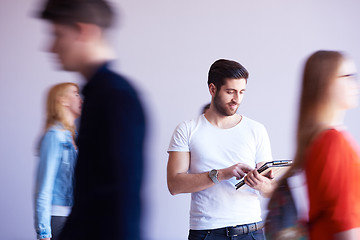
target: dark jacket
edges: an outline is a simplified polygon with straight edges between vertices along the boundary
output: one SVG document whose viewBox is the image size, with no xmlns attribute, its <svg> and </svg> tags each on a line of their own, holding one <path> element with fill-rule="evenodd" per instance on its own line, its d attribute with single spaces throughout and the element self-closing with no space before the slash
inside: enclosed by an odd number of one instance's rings
<svg viewBox="0 0 360 240">
<path fill-rule="evenodd" d="M 107 63 L 96 72 L 83 89 L 84 100 L 80 124 L 78 143 L 79 151 L 77 164 L 75 168 L 75 182 L 74 205 L 72 211 L 64 228 L 60 239 L 67 240 L 74 239 L 78 240 L 87 239 L 107 239 L 136 240 L 141 238 L 139 229 L 141 208 L 140 193 L 143 165 L 143 149 L 145 129 L 145 119 L 142 106 L 135 90 L 125 78 L 108 69 Z"/>
</svg>

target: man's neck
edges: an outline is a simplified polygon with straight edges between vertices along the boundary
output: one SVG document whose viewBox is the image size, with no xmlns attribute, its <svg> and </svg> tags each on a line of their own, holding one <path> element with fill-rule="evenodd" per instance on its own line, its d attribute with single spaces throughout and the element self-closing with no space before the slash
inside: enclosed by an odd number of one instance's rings
<svg viewBox="0 0 360 240">
<path fill-rule="evenodd" d="M 238 114 L 237 113 L 231 116 L 226 116 L 222 115 L 215 111 L 214 110 L 210 111 L 210 108 L 205 114 L 205 118 L 213 125 L 217 127 L 222 129 L 226 129 L 231 128 L 235 126 L 242 121 L 242 116 Z"/>
<path fill-rule="evenodd" d="M 99 45 L 101 46 L 94 47 L 90 50 L 85 59 L 84 62 L 79 70 L 79 72 L 85 79 L 89 80 L 97 70 L 100 67 L 107 62 L 112 60 L 116 57 L 115 56 L 113 52 L 108 46 L 104 45 Z"/>
<path fill-rule="evenodd" d="M 102 60 L 104 61 L 92 62 L 87 64 L 83 66 L 81 70 L 79 72 L 88 82 L 91 78 L 100 67 L 107 62 L 111 60 L 110 59 Z"/>
</svg>

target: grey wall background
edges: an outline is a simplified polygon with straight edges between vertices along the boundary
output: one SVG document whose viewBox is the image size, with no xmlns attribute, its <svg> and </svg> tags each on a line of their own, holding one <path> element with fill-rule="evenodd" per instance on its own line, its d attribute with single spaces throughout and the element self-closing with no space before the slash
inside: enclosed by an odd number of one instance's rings
<svg viewBox="0 0 360 240">
<path fill-rule="evenodd" d="M 250 72 L 247 94 L 238 112 L 265 124 L 272 142 L 273 158 L 291 158 L 294 150 L 294 131 L 296 119 L 300 75 L 304 59 L 312 52 L 319 49 L 345 50 L 360 65 L 359 1 L 353 0 L 292 0 L 256 0 L 252 1 L 238 0 L 191 0 L 172 1 L 160 0 L 113 0 L 114 4 L 122 13 L 118 29 L 111 34 L 111 40 L 119 57 L 113 68 L 132 78 L 139 89 L 146 105 L 151 126 L 149 137 L 149 147 L 144 188 L 145 210 L 143 228 L 148 240 L 178 240 L 187 238 L 190 194 L 172 196 L 168 193 L 166 182 L 167 146 L 173 130 L 180 121 L 197 117 L 203 105 L 210 101 L 206 83 L 209 66 L 217 59 L 226 58 L 240 61 Z M 48 42 L 47 25 L 31 16 L 38 4 L 38 0 L 0 0 L 0 163 L 0 239 L 19 240 L 35 239 L 33 226 L 32 194 L 36 162 L 35 149 L 43 123 L 44 96 L 49 86 L 62 81 L 73 81 L 83 83 L 77 75 L 58 71 L 51 55 L 44 52 Z M 359 108 L 348 112 L 346 121 L 350 131 L 359 142 L 360 136 L 358 125 L 360 115 Z"/>
</svg>

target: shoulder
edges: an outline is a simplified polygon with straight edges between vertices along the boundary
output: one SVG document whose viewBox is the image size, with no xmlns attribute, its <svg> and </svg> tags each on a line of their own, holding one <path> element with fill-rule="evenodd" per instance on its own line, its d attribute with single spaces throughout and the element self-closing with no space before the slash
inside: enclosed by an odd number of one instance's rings
<svg viewBox="0 0 360 240">
<path fill-rule="evenodd" d="M 53 125 L 48 129 L 44 135 L 43 140 L 44 141 L 51 141 L 66 142 L 69 136 L 71 136 L 71 133 L 67 130 L 66 130 L 60 125 Z"/>
<path fill-rule="evenodd" d="M 340 131 L 334 129 L 330 129 L 322 132 L 313 140 L 313 146 L 323 146 L 343 144 L 347 144 L 347 142 L 344 136 Z"/>
<path fill-rule="evenodd" d="M 126 92 L 130 93 L 135 94 L 135 90 L 134 88 L 128 79 L 124 76 L 120 74 L 115 72 L 109 68 L 105 68 L 99 73 L 97 77 L 102 78 L 102 81 L 104 85 L 104 87 L 111 91 L 118 92 L 116 91 Z"/>
<path fill-rule="evenodd" d="M 243 116 L 242 123 L 247 129 L 249 131 L 256 135 L 260 135 L 267 134 L 267 131 L 264 125 L 261 123 L 257 121 L 251 119 L 247 117 Z"/>
<path fill-rule="evenodd" d="M 202 115 L 198 117 L 190 120 L 186 120 L 179 123 L 176 129 L 183 129 L 190 130 L 194 129 L 200 125 L 202 125 L 204 120 L 204 116 Z"/>
<path fill-rule="evenodd" d="M 99 90 L 102 97 L 106 102 L 105 102 L 110 108 L 122 106 L 128 106 L 137 109 L 141 108 L 142 102 L 135 88 L 128 79 L 121 75 L 116 73 L 109 69 L 105 69 L 102 73 L 102 80 L 102 84 Z"/>
<path fill-rule="evenodd" d="M 306 152 L 307 155 L 307 159 L 312 159 L 312 165 L 316 162 L 320 164 L 326 163 L 330 158 L 335 167 L 335 162 L 341 163 L 344 159 L 346 154 L 344 153 L 352 151 L 352 149 L 349 143 L 341 132 L 334 129 L 330 129 L 322 132 L 312 141 Z"/>
<path fill-rule="evenodd" d="M 187 138 L 187 139 L 191 137 L 190 136 L 194 134 L 194 133 L 203 123 L 204 119 L 203 115 L 200 116 L 194 119 L 182 121 L 182 122 L 178 124 L 174 131 L 173 136 L 173 137 Z"/>
<path fill-rule="evenodd" d="M 189 120 L 184 121 L 179 124 L 178 125 L 174 131 L 169 145 L 168 151 L 189 151 L 189 142 L 192 136 L 196 130 L 198 125 L 202 118 L 201 117 L 201 116 L 195 119 Z"/>
<path fill-rule="evenodd" d="M 256 128 L 265 128 L 263 124 L 259 122 L 249 118 L 243 115 L 242 117 L 243 119 L 242 118 L 243 123 L 251 127 Z"/>
</svg>

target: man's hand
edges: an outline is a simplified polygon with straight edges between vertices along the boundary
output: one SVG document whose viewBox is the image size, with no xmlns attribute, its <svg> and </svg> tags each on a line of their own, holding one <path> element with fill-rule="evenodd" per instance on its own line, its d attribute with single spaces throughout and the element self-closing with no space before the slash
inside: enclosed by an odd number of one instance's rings
<svg viewBox="0 0 360 240">
<path fill-rule="evenodd" d="M 261 192 L 261 194 L 265 197 L 270 197 L 271 194 L 274 189 L 274 180 L 273 182 L 274 175 L 271 169 L 266 175 L 262 176 L 262 175 L 258 173 L 257 169 L 251 171 L 245 176 L 244 180 L 247 185 L 252 188 Z"/>
<path fill-rule="evenodd" d="M 249 173 L 252 169 L 251 167 L 245 164 L 239 163 L 234 165 L 233 165 L 230 167 L 218 170 L 218 177 L 219 181 L 226 180 L 230 179 L 230 178 L 234 177 L 238 180 L 244 177 L 246 173 Z"/>
</svg>

